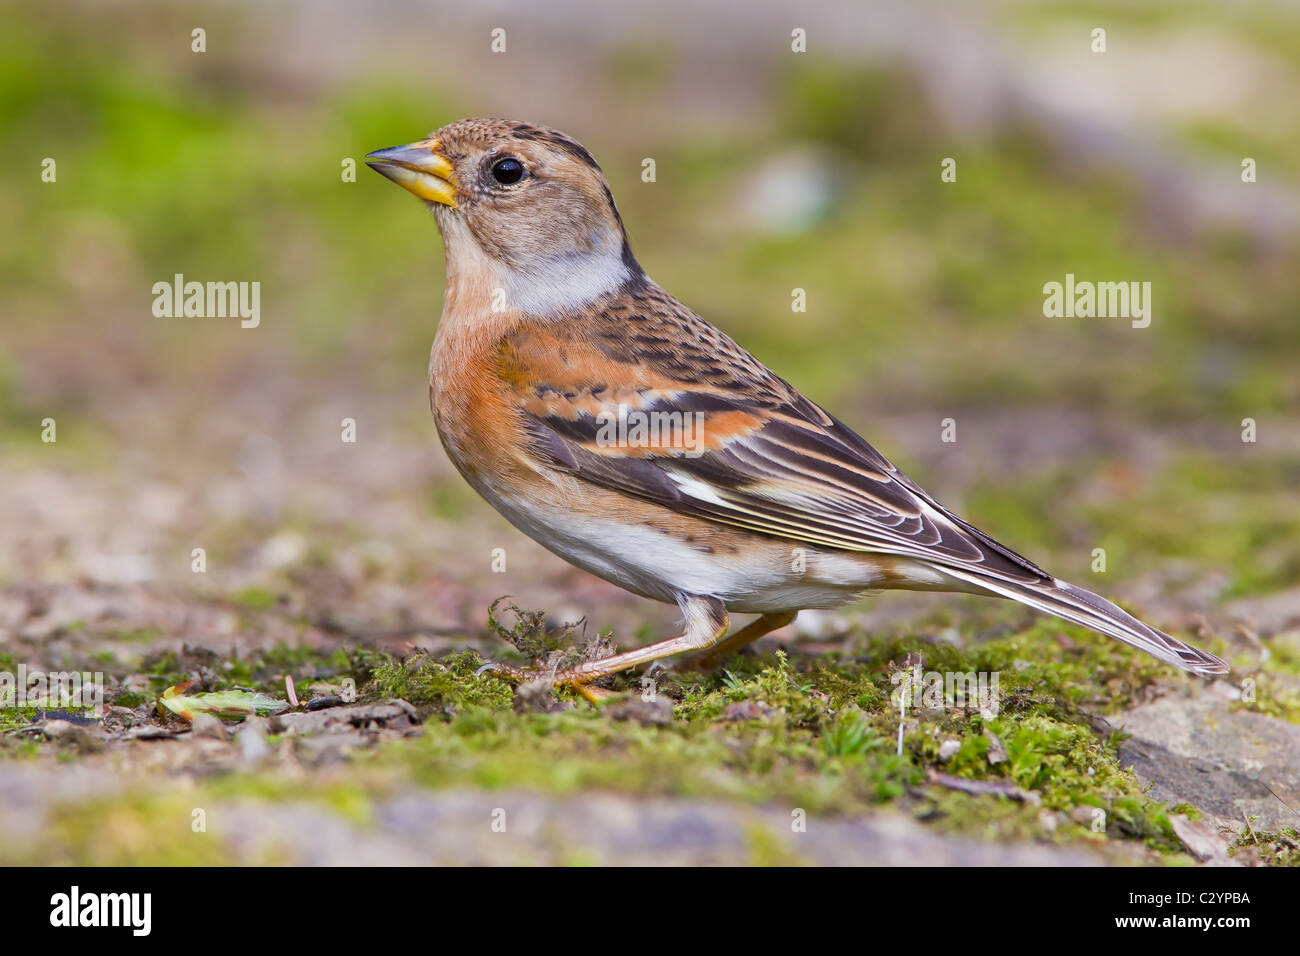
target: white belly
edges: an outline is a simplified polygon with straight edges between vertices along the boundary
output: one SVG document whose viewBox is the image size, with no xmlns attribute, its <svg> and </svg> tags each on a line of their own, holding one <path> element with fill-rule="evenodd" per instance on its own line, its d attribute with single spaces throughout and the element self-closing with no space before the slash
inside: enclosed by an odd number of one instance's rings
<svg viewBox="0 0 1300 956">
<path fill-rule="evenodd" d="M 881 583 L 881 576 L 870 564 L 847 553 L 764 539 L 767 546 L 748 549 L 737 555 L 704 550 L 663 531 L 640 524 L 598 519 L 569 510 L 539 509 L 474 483 L 477 491 L 519 530 L 576 566 L 639 595 L 674 604 L 678 593 L 717 596 L 732 613 L 755 613 L 839 607 Z M 916 565 L 913 588 L 948 590 L 959 583 L 926 566 Z"/>
</svg>

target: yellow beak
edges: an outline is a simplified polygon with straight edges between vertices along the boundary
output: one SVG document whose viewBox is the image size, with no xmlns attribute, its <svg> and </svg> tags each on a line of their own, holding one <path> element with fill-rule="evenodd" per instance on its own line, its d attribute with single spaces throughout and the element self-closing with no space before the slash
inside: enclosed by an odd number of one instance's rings
<svg viewBox="0 0 1300 956">
<path fill-rule="evenodd" d="M 366 163 L 370 167 L 422 199 L 456 207 L 454 169 L 451 163 L 438 152 L 439 142 L 431 139 L 407 145 L 377 150 L 366 155 Z"/>
</svg>

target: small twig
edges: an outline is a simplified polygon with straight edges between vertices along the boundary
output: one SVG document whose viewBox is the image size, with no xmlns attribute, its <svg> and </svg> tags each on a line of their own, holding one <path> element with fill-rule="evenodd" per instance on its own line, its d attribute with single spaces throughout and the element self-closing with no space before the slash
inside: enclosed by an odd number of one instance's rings
<svg viewBox="0 0 1300 956">
<path fill-rule="evenodd" d="M 1235 629 L 1237 634 L 1258 651 L 1260 662 L 1261 664 L 1270 660 L 1271 656 L 1270 650 L 1261 640 L 1256 632 L 1250 627 L 1243 623 L 1237 622 Z"/>
<path fill-rule="evenodd" d="M 976 796 L 983 795 L 994 795 L 1006 797 L 1022 802 L 1036 805 L 1039 801 L 1036 795 L 1008 781 L 992 780 L 988 781 L 970 780 L 952 775 L 930 770 L 926 778 L 928 782 L 950 789 Z"/>
<path fill-rule="evenodd" d="M 1259 782 L 1263 784 L 1266 789 L 1285 807 L 1292 813 L 1300 816 L 1300 813 L 1277 794 L 1267 782 L 1261 780 Z"/>
<path fill-rule="evenodd" d="M 295 692 L 295 688 L 293 679 L 291 675 L 285 674 L 285 684 L 288 699 L 292 707 L 296 708 L 300 706 L 298 699 Z"/>
<path fill-rule="evenodd" d="M 1255 844 L 1258 845 L 1259 841 L 1252 824 L 1244 809 L 1242 811 L 1243 819 L 1247 826 L 1249 832 Z"/>
</svg>

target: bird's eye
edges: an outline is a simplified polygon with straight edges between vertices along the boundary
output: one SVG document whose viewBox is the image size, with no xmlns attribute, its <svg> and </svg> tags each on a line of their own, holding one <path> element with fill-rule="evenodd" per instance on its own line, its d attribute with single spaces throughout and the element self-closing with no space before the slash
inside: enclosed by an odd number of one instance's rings
<svg viewBox="0 0 1300 956">
<path fill-rule="evenodd" d="M 524 172 L 524 167 L 520 161 L 512 157 L 507 157 L 499 160 L 492 165 L 491 172 L 494 179 L 499 183 L 505 185 L 511 185 L 520 181 Z"/>
</svg>

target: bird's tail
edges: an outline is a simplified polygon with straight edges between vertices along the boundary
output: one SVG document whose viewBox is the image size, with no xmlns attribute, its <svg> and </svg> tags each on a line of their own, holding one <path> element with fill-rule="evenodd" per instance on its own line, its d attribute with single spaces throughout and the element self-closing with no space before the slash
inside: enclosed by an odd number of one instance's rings
<svg viewBox="0 0 1300 956">
<path fill-rule="evenodd" d="M 1229 672 L 1228 664 L 1215 656 L 1174 638 L 1140 621 L 1097 594 L 1054 578 L 1032 583 L 1010 582 L 992 576 L 947 566 L 947 572 L 980 588 L 1115 638 L 1182 669 L 1203 676 L 1223 675 Z"/>
</svg>

